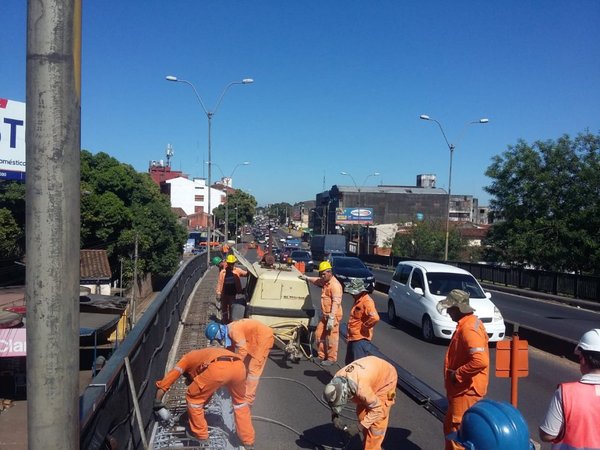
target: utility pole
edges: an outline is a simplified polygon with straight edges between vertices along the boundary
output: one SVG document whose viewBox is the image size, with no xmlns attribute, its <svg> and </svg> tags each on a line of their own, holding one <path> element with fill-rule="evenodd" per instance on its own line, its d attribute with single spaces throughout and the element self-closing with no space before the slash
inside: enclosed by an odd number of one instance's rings
<svg viewBox="0 0 600 450">
<path fill-rule="evenodd" d="M 29 450 L 54 449 L 79 449 L 79 339 L 80 230 L 81 72 L 81 0 L 39 0 L 27 2 L 26 101 L 26 149 L 27 171 L 26 194 L 26 242 L 27 254 L 26 277 L 27 330 L 27 430 Z"/>
<path fill-rule="evenodd" d="M 138 235 L 137 232 L 135 236 L 134 259 L 134 264 L 133 283 L 131 297 L 131 328 L 133 328 L 136 322 L 136 298 L 135 294 L 138 283 L 137 282 L 138 253 Z"/>
</svg>

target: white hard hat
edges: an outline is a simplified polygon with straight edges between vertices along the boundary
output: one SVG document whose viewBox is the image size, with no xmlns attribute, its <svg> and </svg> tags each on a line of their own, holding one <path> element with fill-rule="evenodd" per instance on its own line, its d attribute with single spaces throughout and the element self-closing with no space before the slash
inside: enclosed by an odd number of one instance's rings
<svg viewBox="0 0 600 450">
<path fill-rule="evenodd" d="M 600 352 L 600 329 L 596 328 L 598 329 L 593 329 L 583 334 L 576 348 L 576 353 L 580 349 L 586 351 Z"/>
</svg>

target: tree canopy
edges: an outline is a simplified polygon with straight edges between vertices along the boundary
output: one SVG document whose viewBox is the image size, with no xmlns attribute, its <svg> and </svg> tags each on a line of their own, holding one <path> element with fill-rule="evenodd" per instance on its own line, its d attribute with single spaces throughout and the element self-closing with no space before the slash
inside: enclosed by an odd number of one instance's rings
<svg viewBox="0 0 600 450">
<path fill-rule="evenodd" d="M 585 132 L 573 138 L 565 134 L 557 140 L 537 141 L 531 144 L 521 140 L 499 156 L 495 156 L 485 174 L 493 180 L 485 189 L 492 197 L 490 208 L 495 222 L 486 242 L 488 258 L 510 264 L 527 265 L 546 270 L 600 273 L 600 136 Z"/>
<path fill-rule="evenodd" d="M 407 258 L 440 261 L 444 259 L 445 241 L 445 222 L 435 221 L 425 221 L 421 222 L 417 222 L 411 227 L 395 235 L 391 243 L 393 255 Z M 449 231 L 448 250 L 448 254 L 449 260 L 456 260 L 464 249 L 464 245 L 457 230 L 452 226 Z"/>
<path fill-rule="evenodd" d="M 237 225 L 240 227 L 245 224 L 252 222 L 254 215 L 257 203 L 253 196 L 239 189 L 227 195 L 228 210 L 227 213 L 229 235 L 235 230 L 236 222 L 236 207 L 237 209 Z M 225 223 L 226 206 L 223 203 L 213 210 L 216 223 Z"/>
</svg>

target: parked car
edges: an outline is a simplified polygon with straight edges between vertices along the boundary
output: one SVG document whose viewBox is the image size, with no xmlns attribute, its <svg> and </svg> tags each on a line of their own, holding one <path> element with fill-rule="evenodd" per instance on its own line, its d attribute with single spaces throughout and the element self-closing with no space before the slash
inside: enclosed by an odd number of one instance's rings
<svg viewBox="0 0 600 450">
<path fill-rule="evenodd" d="M 314 263 L 312 259 L 312 255 L 308 251 L 302 250 L 295 250 L 291 252 L 290 256 L 293 262 L 303 262 L 305 266 L 305 272 L 312 272 L 314 269 Z"/>
<path fill-rule="evenodd" d="M 363 262 L 358 257 L 340 256 L 331 256 L 330 261 L 333 273 L 340 282 L 344 285 L 349 282 L 349 278 L 362 278 L 369 293 L 373 292 L 375 283 L 375 278 L 373 274 Z"/>
<path fill-rule="evenodd" d="M 397 265 L 390 284 L 388 306 L 388 316 L 391 322 L 401 319 L 414 324 L 420 327 L 423 339 L 430 342 L 438 338 L 450 340 L 456 328 L 456 323 L 452 321 L 446 310 L 439 312 L 436 307 L 437 303 L 445 298 L 452 289 L 460 289 L 470 293 L 470 305 L 475 309 L 475 313 L 483 323 L 487 331 L 490 342 L 496 342 L 502 340 L 505 335 L 505 324 L 501 313 L 491 300 L 491 294 L 485 291 L 469 271 L 445 264 L 417 261 L 403 261 Z"/>
</svg>

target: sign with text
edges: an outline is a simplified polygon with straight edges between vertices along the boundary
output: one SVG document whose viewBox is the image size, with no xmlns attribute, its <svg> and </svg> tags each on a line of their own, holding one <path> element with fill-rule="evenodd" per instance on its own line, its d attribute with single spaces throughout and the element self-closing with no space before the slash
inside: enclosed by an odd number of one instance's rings
<svg viewBox="0 0 600 450">
<path fill-rule="evenodd" d="M 0 98 L 0 179 L 24 179 L 26 170 L 25 129 L 25 103 Z"/>
<path fill-rule="evenodd" d="M 26 328 L 8 328 L 4 329 L 0 329 L 0 357 L 11 357 L 26 356 Z"/>
<path fill-rule="evenodd" d="M 358 207 L 354 208 L 336 208 L 336 224 L 349 224 L 362 225 L 373 224 L 373 208 L 361 208 Z"/>
</svg>

